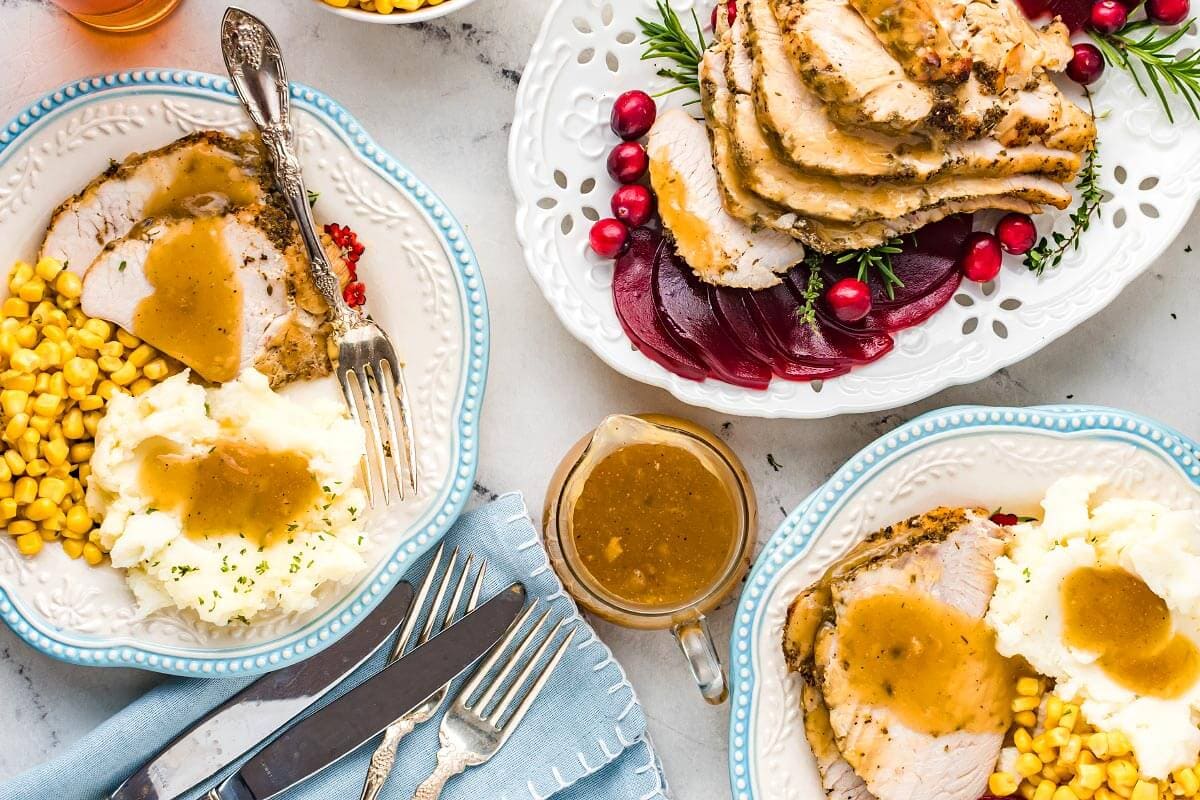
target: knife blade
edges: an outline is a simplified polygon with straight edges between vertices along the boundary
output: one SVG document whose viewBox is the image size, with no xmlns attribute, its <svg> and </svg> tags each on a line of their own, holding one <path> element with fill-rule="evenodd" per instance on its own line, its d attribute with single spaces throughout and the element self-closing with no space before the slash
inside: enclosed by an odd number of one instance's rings
<svg viewBox="0 0 1200 800">
<path fill-rule="evenodd" d="M 268 738 L 340 683 L 379 650 L 392 636 L 409 613 L 414 593 L 411 584 L 400 582 L 367 617 L 337 643 L 302 662 L 263 676 L 205 716 L 178 736 L 116 789 L 109 800 L 170 800 L 178 797 L 213 775 Z"/>
<path fill-rule="evenodd" d="M 244 764 L 241 770 L 206 795 L 204 800 L 270 800 L 353 752 L 471 665 L 501 639 L 524 605 L 526 594 L 523 584 L 514 583 L 453 625 L 329 705 L 292 727 Z"/>
</svg>

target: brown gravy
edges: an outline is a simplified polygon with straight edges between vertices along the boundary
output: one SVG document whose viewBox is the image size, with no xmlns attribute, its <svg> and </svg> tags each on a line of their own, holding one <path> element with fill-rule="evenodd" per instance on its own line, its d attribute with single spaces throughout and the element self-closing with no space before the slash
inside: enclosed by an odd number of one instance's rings
<svg viewBox="0 0 1200 800">
<path fill-rule="evenodd" d="M 934 736 L 956 731 L 1004 731 L 1010 726 L 1017 671 L 1017 663 L 996 653 L 994 632 L 982 621 L 924 595 L 895 593 L 876 595 L 852 602 L 838 625 L 838 653 L 853 689 L 867 703 L 891 709 L 906 725 Z"/>
<path fill-rule="evenodd" d="M 1071 646 L 1100 655 L 1097 662 L 1113 681 L 1139 694 L 1163 698 L 1178 697 L 1190 688 L 1200 676 L 1200 654 L 1190 639 L 1174 632 L 1170 612 L 1165 602 L 1138 577 L 1121 568 L 1078 568 L 1066 577 L 1062 589 L 1065 642 Z"/>
<path fill-rule="evenodd" d="M 179 163 L 171 180 L 157 190 L 148 200 L 143 212 L 142 217 L 189 217 L 209 206 L 214 206 L 214 211 L 220 211 L 230 207 L 240 207 L 256 202 L 261 194 L 260 184 L 248 175 L 228 156 L 216 151 L 206 152 L 194 147 Z"/>
<path fill-rule="evenodd" d="M 198 458 L 183 458 L 169 441 L 153 438 L 145 444 L 146 451 L 140 469 L 140 483 L 150 495 L 155 508 L 182 512 L 185 535 L 198 538 L 214 535 L 240 533 L 257 545 L 265 545 L 287 535 L 289 525 L 321 498 L 321 490 L 309 469 L 307 459 L 295 452 L 278 452 L 232 440 L 221 441 L 207 454 Z"/>
<path fill-rule="evenodd" d="M 627 602 L 653 606 L 677 606 L 698 599 L 721 578 L 729 562 L 739 531 L 738 507 L 729 489 L 696 455 L 683 448 L 658 444 L 631 444 L 610 453 L 589 473 L 573 512 L 571 526 L 574 543 L 582 564 L 600 586 Z"/>
<path fill-rule="evenodd" d="M 151 245 L 145 265 L 146 276 L 154 291 L 139 302 L 133 318 L 133 333 L 191 368 L 208 381 L 218 384 L 232 380 L 238 375 L 241 359 L 242 289 L 232 257 L 222 239 L 223 223 L 221 218 L 198 218 L 179 222 Z"/>
</svg>

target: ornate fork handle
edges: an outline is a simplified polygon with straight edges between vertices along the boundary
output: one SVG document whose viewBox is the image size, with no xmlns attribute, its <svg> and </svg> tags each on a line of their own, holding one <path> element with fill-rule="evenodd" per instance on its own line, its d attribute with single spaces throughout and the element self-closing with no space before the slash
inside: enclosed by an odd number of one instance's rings
<svg viewBox="0 0 1200 800">
<path fill-rule="evenodd" d="M 463 772 L 471 763 L 466 753 L 452 746 L 444 745 L 438 750 L 436 767 L 433 773 L 417 788 L 412 800 L 438 800 L 447 781 L 452 777 Z"/>
<path fill-rule="evenodd" d="M 414 715 L 407 715 L 388 727 L 380 744 L 372 755 L 360 800 L 376 800 L 391 774 L 397 754 L 397 748 L 401 740 L 415 729 L 418 721 Z"/>
</svg>

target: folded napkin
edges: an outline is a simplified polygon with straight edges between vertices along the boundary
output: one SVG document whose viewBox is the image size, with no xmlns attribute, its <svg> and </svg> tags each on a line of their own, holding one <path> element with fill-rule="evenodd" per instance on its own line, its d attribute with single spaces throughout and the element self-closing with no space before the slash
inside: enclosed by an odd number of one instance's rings
<svg viewBox="0 0 1200 800">
<path fill-rule="evenodd" d="M 515 580 L 523 581 L 531 597 L 550 607 L 553 619 L 573 618 L 580 631 L 539 698 L 504 748 L 486 765 L 469 769 L 449 782 L 442 797 L 448 800 L 666 800 L 666 787 L 660 764 L 646 736 L 646 722 L 641 706 L 620 665 L 583 619 L 553 572 L 521 496 L 511 493 L 461 518 L 446 536 L 446 545 L 489 559 L 485 597 Z M 248 679 L 171 679 L 124 709 L 59 757 L 0 786 L 0 800 L 28 800 L 35 797 L 88 800 L 102 798 L 187 725 L 247 685 Z M 411 733 L 400 745 L 396 768 L 382 796 L 386 800 L 407 800 L 434 767 L 438 741 L 438 717 Z M 281 797 L 287 800 L 322 800 L 357 797 L 375 741 Z M 381 669 L 386 654 L 381 652 L 331 696 L 339 695 Z M 430 555 L 416 565 L 407 578 L 416 586 L 430 562 Z"/>
</svg>

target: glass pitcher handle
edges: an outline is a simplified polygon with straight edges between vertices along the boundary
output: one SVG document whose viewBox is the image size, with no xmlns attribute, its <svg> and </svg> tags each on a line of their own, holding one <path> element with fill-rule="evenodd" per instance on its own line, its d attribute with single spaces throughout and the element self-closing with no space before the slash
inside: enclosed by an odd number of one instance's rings
<svg viewBox="0 0 1200 800">
<path fill-rule="evenodd" d="M 704 699 L 713 706 L 725 702 L 728 696 L 727 681 L 718 655 L 709 630 L 706 617 L 701 615 L 696 620 L 677 624 L 671 629 L 689 664 L 694 679 Z"/>
</svg>

